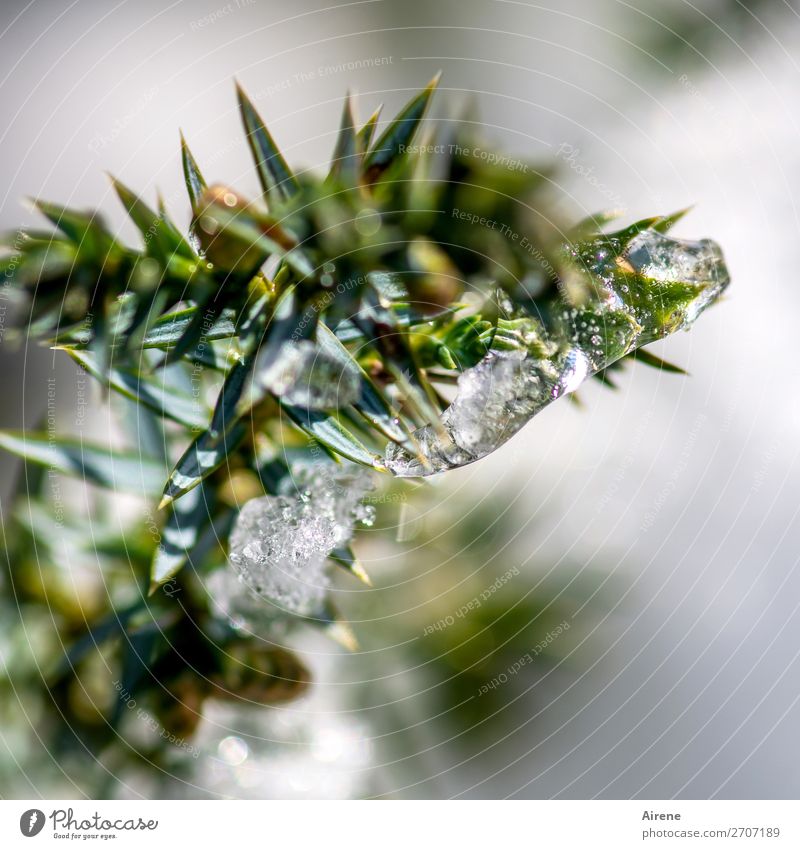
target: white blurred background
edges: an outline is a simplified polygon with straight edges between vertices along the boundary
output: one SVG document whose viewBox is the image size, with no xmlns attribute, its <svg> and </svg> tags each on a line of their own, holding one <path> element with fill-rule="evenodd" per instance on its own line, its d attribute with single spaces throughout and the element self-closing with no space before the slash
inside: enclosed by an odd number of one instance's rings
<svg viewBox="0 0 800 849">
<path fill-rule="evenodd" d="M 800 20 L 795 2 L 644 0 L 479 0 L 359 0 L 347 3 L 271 0 L 115 3 L 5 0 L 0 15 L 0 91 L 3 109 L 0 179 L 4 229 L 33 220 L 19 199 L 38 195 L 71 205 L 98 207 L 132 239 L 104 170 L 153 198 L 158 187 L 179 221 L 188 219 L 177 146 L 180 126 L 206 174 L 255 195 L 257 186 L 236 111 L 233 78 L 243 83 L 291 161 L 320 167 L 331 151 L 343 93 L 349 86 L 362 96 L 362 119 L 381 101 L 390 112 L 441 68 L 444 74 L 434 118 L 474 94 L 489 136 L 517 155 L 552 159 L 565 144 L 577 151 L 560 174 L 561 204 L 575 216 L 621 205 L 629 218 L 697 205 L 676 231 L 681 235 L 715 238 L 723 246 L 734 281 L 725 300 L 701 319 L 692 333 L 659 344 L 658 353 L 690 371 L 688 379 L 636 366 L 621 375 L 617 393 L 595 385 L 582 392 L 583 409 L 555 404 L 494 457 L 448 476 L 436 491 L 441 511 L 470 500 L 490 507 L 496 497 L 514 503 L 518 534 L 507 556 L 531 585 L 566 568 L 604 602 L 571 606 L 583 643 L 544 677 L 526 669 L 516 678 L 490 742 L 466 749 L 415 689 L 420 682 L 403 669 L 398 647 L 375 627 L 364 641 L 370 651 L 327 662 L 313 710 L 357 716 L 372 751 L 369 792 L 394 796 L 724 798 L 800 795 L 800 571 L 800 464 L 798 211 L 795 199 L 800 188 Z M 44 350 L 14 351 L 0 346 L 0 426 L 30 426 L 41 412 L 54 359 Z M 365 556 L 376 583 L 425 582 L 411 555 L 399 563 L 376 549 Z M 365 710 L 342 694 L 344 681 L 371 678 L 385 708 Z M 402 612 L 395 612 L 392 634 L 403 630 Z"/>
</svg>

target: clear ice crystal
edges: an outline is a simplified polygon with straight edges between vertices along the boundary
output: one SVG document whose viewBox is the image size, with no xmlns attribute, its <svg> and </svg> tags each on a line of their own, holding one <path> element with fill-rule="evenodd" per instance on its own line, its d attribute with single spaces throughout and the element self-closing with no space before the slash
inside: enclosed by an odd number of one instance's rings
<svg viewBox="0 0 800 849">
<path fill-rule="evenodd" d="M 626 250 L 626 259 L 635 270 L 649 279 L 663 283 L 678 281 L 702 287 L 700 293 L 687 307 L 682 317 L 682 328 L 689 328 L 702 311 L 717 299 L 729 283 L 729 276 L 719 246 L 711 240 L 690 241 L 675 239 L 649 228 L 633 238 Z"/>
<path fill-rule="evenodd" d="M 644 344 L 678 329 L 688 329 L 701 312 L 718 298 L 730 280 L 719 247 L 710 240 L 695 242 L 676 240 L 654 230 L 645 230 L 632 239 L 623 255 L 629 269 L 648 279 L 653 305 L 634 300 L 628 286 L 609 273 L 604 276 L 600 267 L 594 272 L 609 288 L 611 296 L 590 307 L 574 308 L 566 304 L 549 337 L 550 349 L 534 344 L 514 350 L 497 350 L 496 345 L 478 364 L 459 375 L 457 396 L 441 416 L 440 426 L 429 425 L 415 431 L 413 449 L 392 443 L 386 449 L 384 462 L 388 470 L 400 477 L 424 476 L 469 464 L 493 452 L 519 431 L 534 416 L 554 400 L 577 389 L 584 380 Z M 659 285 L 677 282 L 697 288 L 672 306 L 668 317 L 659 312 L 664 302 Z M 597 263 L 614 263 L 613 257 L 598 254 Z"/>
<path fill-rule="evenodd" d="M 310 340 L 301 340 L 286 344 L 277 360 L 260 378 L 265 388 L 289 404 L 311 410 L 340 408 L 358 400 L 361 390 L 361 379 L 357 368 L 348 365 L 346 361 L 336 357 Z"/>
<path fill-rule="evenodd" d="M 321 611 L 330 583 L 326 560 L 333 549 L 346 545 L 351 538 L 355 524 L 372 518 L 372 514 L 359 501 L 373 486 L 373 472 L 359 467 L 317 463 L 294 466 L 282 493 L 248 500 L 240 512 L 229 540 L 229 560 L 239 581 L 233 580 L 229 569 L 215 579 L 213 589 L 216 600 L 231 619 L 245 624 L 251 621 L 265 598 L 282 610 L 303 615 L 314 615 Z"/>
<path fill-rule="evenodd" d="M 513 436 L 541 409 L 555 399 L 574 390 L 585 377 L 589 368 L 589 362 L 584 353 L 575 347 L 557 360 L 531 358 L 525 351 L 492 351 L 478 364 L 462 373 L 458 381 L 458 392 L 452 404 L 441 415 L 441 430 L 429 425 L 414 432 L 418 446 L 418 452 L 410 452 L 395 444 L 388 446 L 385 457 L 385 465 L 394 475 L 404 477 L 419 476 L 465 465 L 486 456 Z"/>
<path fill-rule="evenodd" d="M 695 284 L 705 284 L 715 279 L 720 270 L 721 252 L 717 244 L 710 240 L 690 241 L 676 239 L 652 229 L 646 229 L 634 237 L 626 248 L 625 256 L 634 268 L 647 277 L 663 282 L 678 280 Z"/>
</svg>

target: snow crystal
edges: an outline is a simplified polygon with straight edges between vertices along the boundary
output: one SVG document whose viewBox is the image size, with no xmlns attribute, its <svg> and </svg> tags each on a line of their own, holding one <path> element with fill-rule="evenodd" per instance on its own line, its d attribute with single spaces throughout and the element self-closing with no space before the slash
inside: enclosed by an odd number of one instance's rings
<svg viewBox="0 0 800 849">
<path fill-rule="evenodd" d="M 218 578 L 214 589 L 215 598 L 232 619 L 247 622 L 258 609 L 258 600 L 270 600 L 280 609 L 303 615 L 314 615 L 320 613 L 330 583 L 326 561 L 331 551 L 348 543 L 356 523 L 370 523 L 374 517 L 370 507 L 358 502 L 373 486 L 373 472 L 354 466 L 308 464 L 294 467 L 281 493 L 253 499 L 243 505 L 229 540 L 229 559 L 238 578 L 239 587 L 228 581 L 227 589 Z"/>
</svg>

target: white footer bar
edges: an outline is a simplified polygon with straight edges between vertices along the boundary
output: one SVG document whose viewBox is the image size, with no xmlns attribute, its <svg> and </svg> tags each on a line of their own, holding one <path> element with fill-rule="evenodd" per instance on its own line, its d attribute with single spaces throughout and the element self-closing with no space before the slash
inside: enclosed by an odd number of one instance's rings
<svg viewBox="0 0 800 849">
<path fill-rule="evenodd" d="M 185 849 L 312 846 L 321 849 L 415 849 L 481 847 L 492 849 L 574 847 L 623 849 L 636 846 L 665 847 L 800 847 L 800 804 L 793 801 L 550 801 L 387 801 L 371 802 L 221 801 L 203 802 L 147 801 L 50 802 L 30 801 L 0 801 L 0 847 L 65 844 L 166 847 Z"/>
</svg>

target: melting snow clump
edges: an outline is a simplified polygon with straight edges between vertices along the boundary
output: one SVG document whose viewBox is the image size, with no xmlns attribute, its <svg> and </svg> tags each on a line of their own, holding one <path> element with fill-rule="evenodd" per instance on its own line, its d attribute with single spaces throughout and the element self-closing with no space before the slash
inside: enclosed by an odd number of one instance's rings
<svg viewBox="0 0 800 849">
<path fill-rule="evenodd" d="M 226 574 L 216 581 L 213 595 L 230 617 L 247 619 L 267 600 L 282 610 L 303 615 L 315 615 L 321 611 L 330 584 L 326 560 L 332 551 L 349 543 L 355 523 L 372 524 L 374 508 L 360 503 L 364 494 L 373 488 L 373 472 L 362 467 L 309 464 L 294 466 L 283 493 L 253 499 L 246 503 L 238 516 L 229 540 L 229 559 L 239 581 L 230 581 Z"/>
</svg>

